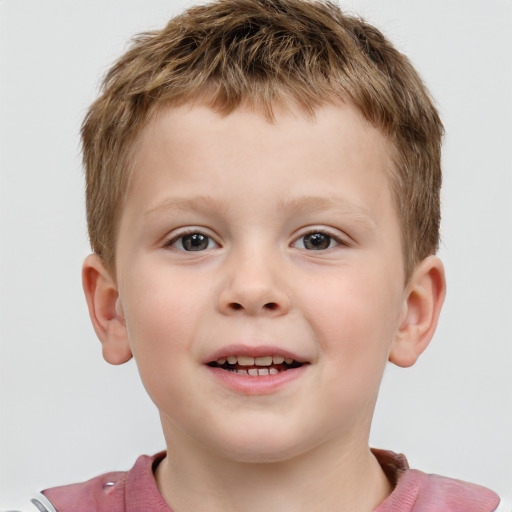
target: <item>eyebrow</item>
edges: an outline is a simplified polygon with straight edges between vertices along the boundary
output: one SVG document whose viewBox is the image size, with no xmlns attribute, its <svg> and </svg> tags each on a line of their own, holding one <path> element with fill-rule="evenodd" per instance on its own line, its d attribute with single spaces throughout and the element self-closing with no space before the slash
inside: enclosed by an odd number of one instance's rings
<svg viewBox="0 0 512 512">
<path fill-rule="evenodd" d="M 375 217 L 369 209 L 339 197 L 300 196 L 302 197 L 286 198 L 281 200 L 278 206 L 278 212 L 284 214 L 288 212 L 320 213 L 328 211 L 345 216 L 349 217 L 352 221 L 363 224 L 372 229 L 377 229 L 377 224 Z"/>
<path fill-rule="evenodd" d="M 227 201 L 216 199 L 210 196 L 198 195 L 199 196 L 180 198 L 182 197 L 173 197 L 167 198 L 163 201 L 155 206 L 151 207 L 143 213 L 145 215 L 149 215 L 163 213 L 174 210 L 181 210 L 185 211 L 200 208 L 200 209 L 217 211 L 220 213 L 227 213 L 229 206 Z"/>
<path fill-rule="evenodd" d="M 377 229 L 377 223 L 371 211 L 367 208 L 344 199 L 337 197 L 300 196 L 292 198 L 284 198 L 279 201 L 277 208 L 278 213 L 284 215 L 288 214 L 333 212 L 333 213 L 349 217 L 351 221 L 359 223 L 373 230 Z M 229 210 L 229 202 L 226 200 L 219 199 L 206 195 L 200 195 L 191 197 L 170 197 L 145 211 L 144 215 L 164 214 L 170 211 L 177 210 L 188 211 L 198 209 L 202 209 L 206 211 L 214 211 L 225 215 Z"/>
</svg>

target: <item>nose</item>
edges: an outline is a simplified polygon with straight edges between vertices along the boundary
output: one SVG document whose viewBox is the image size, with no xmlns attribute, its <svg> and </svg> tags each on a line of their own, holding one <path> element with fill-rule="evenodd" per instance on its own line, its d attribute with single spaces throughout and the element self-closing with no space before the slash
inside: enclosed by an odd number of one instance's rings
<svg viewBox="0 0 512 512">
<path fill-rule="evenodd" d="M 291 303 L 289 294 L 286 288 L 283 272 L 275 258 L 253 253 L 251 254 L 242 254 L 237 257 L 228 258 L 225 263 L 226 267 L 225 279 L 218 297 L 218 310 L 225 315 L 243 314 L 253 316 L 263 315 L 261 316 L 277 317 L 289 313 Z"/>
</svg>

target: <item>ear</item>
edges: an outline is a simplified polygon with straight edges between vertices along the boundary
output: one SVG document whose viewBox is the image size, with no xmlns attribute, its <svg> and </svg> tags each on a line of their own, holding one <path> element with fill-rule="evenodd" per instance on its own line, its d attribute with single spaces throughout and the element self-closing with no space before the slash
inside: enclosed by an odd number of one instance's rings
<svg viewBox="0 0 512 512">
<path fill-rule="evenodd" d="M 82 270 L 82 282 L 90 316 L 94 329 L 102 344 L 103 357 L 108 363 L 116 365 L 121 364 L 131 359 L 132 355 L 122 308 L 116 283 L 107 270 L 101 258 L 97 255 L 91 254 L 85 259 Z"/>
<path fill-rule="evenodd" d="M 440 259 L 434 256 L 429 256 L 416 267 L 407 285 L 400 324 L 391 348 L 389 356 L 389 361 L 401 367 L 411 367 L 428 345 L 434 334 L 446 293 L 446 284 L 443 264 Z"/>
</svg>

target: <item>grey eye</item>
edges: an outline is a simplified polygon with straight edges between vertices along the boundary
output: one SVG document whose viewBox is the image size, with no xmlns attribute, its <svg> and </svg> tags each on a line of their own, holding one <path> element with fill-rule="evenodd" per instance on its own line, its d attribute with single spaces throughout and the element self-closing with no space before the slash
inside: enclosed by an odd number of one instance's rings
<svg viewBox="0 0 512 512">
<path fill-rule="evenodd" d="M 323 233 L 317 232 L 319 233 L 313 233 L 303 236 L 303 242 L 304 248 L 310 250 L 324 250 L 330 247 L 332 241 L 332 237 Z"/>
<path fill-rule="evenodd" d="M 213 242 L 209 237 L 200 233 L 194 233 L 192 234 L 184 235 L 177 240 L 177 246 L 181 245 L 181 248 L 187 251 L 201 251 L 206 249 L 210 247 Z"/>
</svg>

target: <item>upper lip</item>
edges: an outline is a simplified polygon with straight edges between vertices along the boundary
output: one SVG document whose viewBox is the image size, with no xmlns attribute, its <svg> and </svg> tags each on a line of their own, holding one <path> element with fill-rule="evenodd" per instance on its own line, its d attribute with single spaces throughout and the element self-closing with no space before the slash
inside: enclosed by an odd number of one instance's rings
<svg viewBox="0 0 512 512">
<path fill-rule="evenodd" d="M 205 359 L 204 363 L 207 364 L 229 356 L 247 356 L 251 357 L 274 356 L 282 356 L 293 360 L 299 363 L 308 363 L 307 359 L 295 353 L 281 347 L 269 345 L 258 345 L 252 346 L 240 344 L 238 345 L 231 345 L 225 346 L 213 352 Z"/>
</svg>

